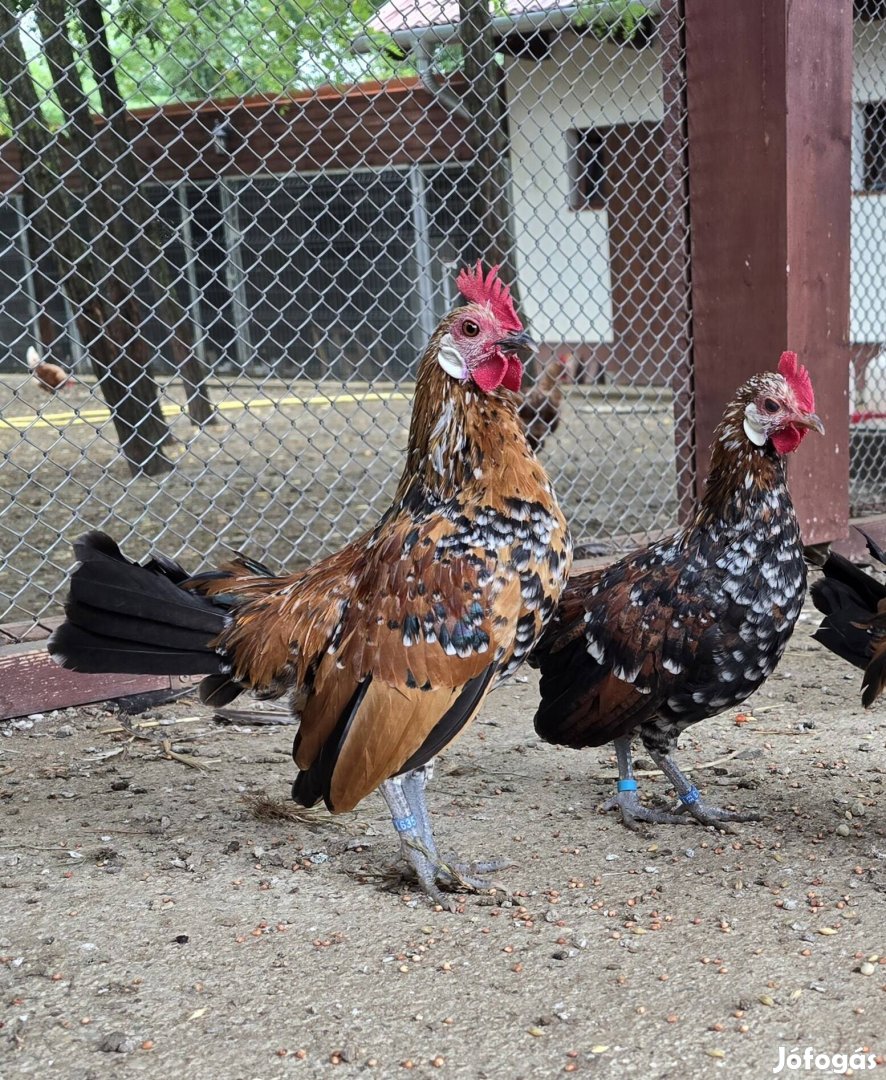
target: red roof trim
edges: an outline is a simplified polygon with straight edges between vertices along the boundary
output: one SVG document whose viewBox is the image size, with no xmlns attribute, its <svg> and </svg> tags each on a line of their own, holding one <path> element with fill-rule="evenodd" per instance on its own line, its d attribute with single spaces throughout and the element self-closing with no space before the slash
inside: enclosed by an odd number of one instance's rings
<svg viewBox="0 0 886 1080">
<path fill-rule="evenodd" d="M 248 98 L 234 97 L 186 102 L 176 102 L 154 107 L 150 106 L 129 110 L 130 117 L 142 119 L 157 116 L 195 115 L 204 112 L 228 112 L 236 109 L 259 110 L 284 107 L 290 104 L 303 103 L 313 100 L 342 100 L 355 97 L 370 97 L 409 93 L 422 89 L 419 77 L 410 77 L 380 81 L 376 80 L 338 86 L 329 85 L 290 94 L 272 95 L 256 95 Z M 104 118 L 100 116 L 96 118 L 100 123 Z"/>
</svg>

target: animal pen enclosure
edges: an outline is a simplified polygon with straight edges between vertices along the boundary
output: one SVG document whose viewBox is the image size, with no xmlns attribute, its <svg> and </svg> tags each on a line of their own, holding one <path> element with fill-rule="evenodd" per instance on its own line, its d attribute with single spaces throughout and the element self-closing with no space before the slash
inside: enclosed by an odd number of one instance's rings
<svg viewBox="0 0 886 1080">
<path fill-rule="evenodd" d="M 0 0 L 0 77 L 6 138 L 0 146 L 0 482 L 1 620 L 12 640 L 40 635 L 58 613 L 74 538 L 88 528 L 106 529 L 137 558 L 155 547 L 197 568 L 233 547 L 294 569 L 372 525 L 386 505 L 401 466 L 415 365 L 437 320 L 454 302 L 454 272 L 478 257 L 501 263 L 539 348 L 525 386 L 539 383 L 558 404 L 559 424 L 541 450 L 577 539 L 599 554 L 676 526 L 691 511 L 713 423 L 733 386 L 792 346 L 813 366 L 832 438 L 805 456 L 796 484 L 809 540 L 833 539 L 846 531 L 847 305 L 840 276 L 848 264 L 849 193 L 839 132 L 850 128 L 851 5 L 841 0 L 825 12 L 793 11 L 762 27 L 753 4 L 713 20 L 701 0 L 556 6 L 548 0 L 518 0 L 492 12 L 480 1 L 403 0 L 359 8 L 332 0 L 308 6 L 301 22 L 287 22 L 289 8 L 222 7 L 103 6 L 100 0 L 44 0 L 18 8 Z M 759 117 L 722 83 L 760 75 L 729 68 L 737 42 L 754 51 L 757 37 L 782 33 L 768 52 L 780 78 L 769 82 L 769 115 L 786 118 L 802 93 L 809 121 L 829 126 L 814 152 L 820 191 L 808 207 L 791 203 L 785 178 L 804 152 L 788 120 L 764 144 Z M 825 29 L 841 48 L 828 86 L 797 75 L 802 34 Z M 29 348 L 73 374 L 73 383 L 47 393 L 26 366 Z M 856 13 L 856 57 L 879 47 L 879 12 Z M 829 270 L 815 295 L 794 296 L 822 258 Z M 827 226 L 828 244 L 798 227 L 800 210 Z M 756 164 L 732 167 L 739 144 Z"/>
</svg>

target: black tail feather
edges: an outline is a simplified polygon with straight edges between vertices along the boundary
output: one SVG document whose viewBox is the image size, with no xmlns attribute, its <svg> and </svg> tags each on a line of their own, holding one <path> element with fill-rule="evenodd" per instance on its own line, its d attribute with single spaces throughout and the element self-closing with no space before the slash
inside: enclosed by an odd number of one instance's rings
<svg viewBox="0 0 886 1080">
<path fill-rule="evenodd" d="M 212 674 L 200 683 L 199 696 L 202 703 L 214 708 L 222 708 L 236 698 L 242 691 L 242 686 L 231 679 L 227 674 Z"/>
<path fill-rule="evenodd" d="M 810 591 L 814 605 L 826 615 L 812 638 L 831 651 L 856 667 L 865 668 L 870 659 L 871 637 L 864 625 L 871 617 L 872 611 L 859 601 L 858 594 L 849 586 L 838 580 L 824 578 L 814 583 Z"/>
<path fill-rule="evenodd" d="M 876 613 L 879 602 L 886 597 L 886 587 L 848 559 L 831 551 L 822 568 L 824 577 L 812 585 L 810 592 L 813 602 L 818 609 L 828 614 L 828 609 L 819 603 L 819 596 L 824 604 L 829 602 L 828 595 L 821 596 L 823 584 L 836 582 L 845 587 L 854 595 L 855 602 L 867 610 L 868 614 Z"/>
<path fill-rule="evenodd" d="M 865 707 L 869 707 L 886 685 L 886 651 L 883 647 L 884 631 L 884 614 L 880 610 L 886 599 L 886 587 L 870 575 L 840 555 L 831 552 L 822 569 L 825 576 L 811 585 L 810 594 L 816 608 L 826 615 L 812 638 L 845 661 L 865 670 L 862 701 Z M 886 556 L 872 538 L 863 533 L 873 558 L 886 565 Z"/>
<path fill-rule="evenodd" d="M 886 687 L 886 649 L 880 649 L 865 670 L 862 687 L 862 703 L 865 708 L 869 708 L 880 694 Z"/>
<path fill-rule="evenodd" d="M 72 575 L 70 596 L 66 608 L 67 620 L 53 633 L 47 646 L 55 662 L 77 671 L 101 673 L 188 675 L 222 673 L 226 660 L 210 644 L 226 628 L 227 612 L 211 600 L 180 588 L 177 582 L 187 580 L 186 572 L 175 562 L 158 555 L 143 567 L 126 559 L 110 536 L 95 531 L 79 539 L 73 547 L 80 564 Z"/>
<path fill-rule="evenodd" d="M 220 657 L 208 651 L 188 651 L 167 649 L 143 643 L 117 640 L 99 633 L 93 633 L 66 621 L 51 636 L 49 647 L 53 660 L 61 666 L 84 673 L 110 673 L 155 675 L 202 675 L 217 671 L 221 662 Z"/>
</svg>

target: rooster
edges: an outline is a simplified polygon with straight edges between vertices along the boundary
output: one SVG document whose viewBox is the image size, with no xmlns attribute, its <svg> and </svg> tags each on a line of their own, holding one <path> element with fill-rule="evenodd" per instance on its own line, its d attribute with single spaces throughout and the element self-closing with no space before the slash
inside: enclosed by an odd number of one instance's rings
<svg viewBox="0 0 886 1080">
<path fill-rule="evenodd" d="M 613 565 L 572 578 L 532 660 L 541 668 L 541 702 L 534 720 L 538 734 L 547 741 L 576 748 L 598 746 L 614 740 L 619 772 L 617 795 L 606 808 L 619 807 L 624 824 L 681 821 L 686 810 L 705 825 L 754 818 L 708 805 L 670 757 L 680 734 L 688 726 L 744 701 L 771 674 L 782 654 L 801 610 L 807 582 L 798 526 L 786 484 L 785 456 L 796 450 L 809 430 L 824 431 L 815 411 L 811 380 L 793 353 L 783 353 L 777 373 L 757 374 L 739 389 L 715 432 L 708 485 L 693 523 L 675 535 L 636 552 Z M 635 732 L 676 791 L 680 803 L 675 813 L 658 811 L 641 806 L 632 770 L 631 741 Z"/>
<path fill-rule="evenodd" d="M 74 379 L 68 372 L 59 365 L 43 360 L 35 347 L 31 346 L 27 349 L 26 358 L 29 370 L 44 391 L 48 393 L 52 393 L 60 389 L 74 384 Z"/>
<path fill-rule="evenodd" d="M 525 429 L 528 444 L 536 453 L 542 448 L 547 438 L 555 432 L 559 426 L 563 397 L 562 385 L 570 375 L 572 358 L 567 352 L 551 359 L 543 369 L 537 383 L 524 394 L 519 406 L 518 412 Z"/>
<path fill-rule="evenodd" d="M 224 705 L 245 689 L 267 699 L 289 694 L 292 712 L 301 722 L 292 752 L 299 771 L 292 796 L 305 807 L 323 800 L 331 811 L 348 811 L 379 787 L 401 838 L 402 853 L 428 897 L 449 908 L 439 885 L 482 887 L 482 874 L 498 869 L 495 863 L 465 867 L 438 855 L 423 792 L 435 757 L 473 718 L 488 692 L 525 660 L 553 613 L 572 561 L 569 534 L 546 474 L 527 445 L 515 408 L 522 372 L 516 349 L 530 343 L 495 267 L 484 275 L 481 265 L 458 275 L 458 288 L 466 303 L 441 320 L 419 365 L 405 466 L 391 506 L 374 529 L 305 571 L 282 577 L 240 554 L 220 568 L 189 577 L 178 564 L 159 556 L 140 567 L 124 558 L 108 536 L 92 532 L 74 546 L 80 565 L 73 574 L 65 622 L 51 637 L 48 649 L 58 663 L 79 671 L 206 675 L 200 697 L 210 705 Z"/>
<path fill-rule="evenodd" d="M 824 577 L 813 583 L 810 591 L 813 603 L 826 616 L 813 638 L 844 660 L 864 669 L 862 688 L 862 705 L 870 707 L 886 686 L 886 586 L 837 553 L 831 552 L 822 568 Z M 865 537 L 870 555 L 881 564 L 886 565 L 886 553 L 863 530 L 858 530 Z"/>
</svg>

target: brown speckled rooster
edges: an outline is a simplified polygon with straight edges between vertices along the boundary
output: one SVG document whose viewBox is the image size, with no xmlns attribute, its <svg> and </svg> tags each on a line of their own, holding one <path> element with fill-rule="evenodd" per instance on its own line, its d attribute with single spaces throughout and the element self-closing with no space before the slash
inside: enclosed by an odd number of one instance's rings
<svg viewBox="0 0 886 1080">
<path fill-rule="evenodd" d="M 477 876 L 495 865 L 464 869 L 438 855 L 423 792 L 433 759 L 473 718 L 490 689 L 517 668 L 535 644 L 555 607 L 572 561 L 568 531 L 545 472 L 528 448 L 515 408 L 522 370 L 514 351 L 528 341 L 505 285 L 478 266 L 459 275 L 458 288 L 467 303 L 444 318 L 432 338 L 419 367 L 405 468 L 392 505 L 374 529 L 305 571 L 282 577 L 241 555 L 217 570 L 190 577 L 176 564 L 158 557 L 142 567 L 125 560 L 109 537 L 92 532 L 74 547 L 81 564 L 73 575 L 66 620 L 48 645 L 56 661 L 75 670 L 208 675 L 201 685 L 202 700 L 220 706 L 245 689 L 267 698 L 288 694 L 300 726 L 292 753 L 300 770 L 293 787 L 294 798 L 308 807 L 323 799 L 331 811 L 348 811 L 378 787 L 387 801 L 407 859 L 428 896 L 449 907 L 438 884 L 482 885 Z"/>
<path fill-rule="evenodd" d="M 533 658 L 541 669 L 541 702 L 534 722 L 540 736 L 550 742 L 577 748 L 602 745 L 614 739 L 620 777 L 615 800 L 626 826 L 641 821 L 677 823 L 686 810 L 705 825 L 750 818 L 708 805 L 670 757 L 684 728 L 742 702 L 771 674 L 783 652 L 801 610 L 807 582 L 798 526 L 786 484 L 785 456 L 797 449 L 809 429 L 823 432 L 808 374 L 793 353 L 784 353 L 777 373 L 757 374 L 738 390 L 715 433 L 710 473 L 700 509 L 691 526 L 608 567 L 572 578 Z M 635 733 L 676 790 L 680 804 L 675 813 L 655 811 L 640 805 L 631 762 L 631 741 Z"/>
</svg>

